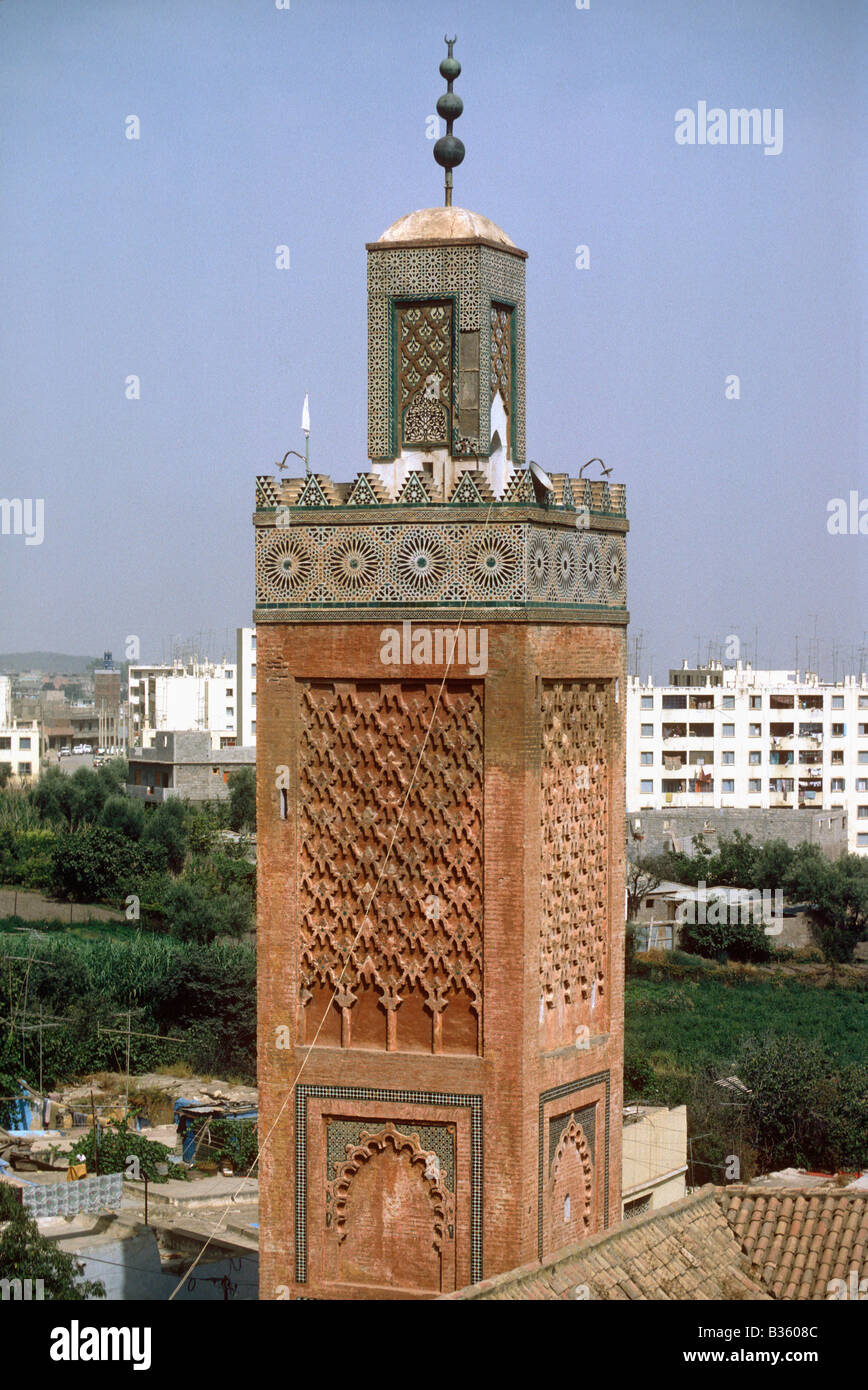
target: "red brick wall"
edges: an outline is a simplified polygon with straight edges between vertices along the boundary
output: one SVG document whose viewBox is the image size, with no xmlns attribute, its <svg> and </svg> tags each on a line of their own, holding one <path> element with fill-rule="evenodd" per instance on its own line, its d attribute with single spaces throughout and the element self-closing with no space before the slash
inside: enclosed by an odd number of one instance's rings
<svg viewBox="0 0 868 1390">
<path fill-rule="evenodd" d="M 624 628 L 606 626 L 488 622 L 488 669 L 483 679 L 484 743 L 481 1055 L 341 1047 L 341 1019 L 309 1054 L 304 1045 L 299 990 L 299 868 L 307 853 L 299 841 L 299 681 L 440 681 L 444 668 L 382 666 L 380 624 L 258 625 L 259 1058 L 261 1127 L 261 1296 L 352 1297 L 432 1296 L 436 1262 L 442 1286 L 468 1279 L 473 1251 L 471 1199 L 473 1098 L 481 1097 L 484 1180 L 482 1187 L 482 1275 L 487 1277 L 537 1257 L 540 1223 L 540 1104 L 544 1100 L 543 1244 L 563 1241 L 554 1219 L 563 1211 L 563 1192 L 551 1206 L 547 1138 L 549 1126 L 568 1112 L 595 1105 L 593 1225 L 600 1229 L 607 1195 L 610 1225 L 619 1219 L 621 1074 L 623 1049 Z M 592 1007 L 588 996 L 565 1002 L 553 1031 L 541 993 L 540 952 L 542 875 L 557 873 L 562 892 L 582 895 L 543 855 L 568 851 L 569 840 L 546 838 L 541 795 L 544 682 L 593 682 L 605 705 L 606 751 L 605 800 L 609 828 L 605 978 Z M 367 1204 L 348 1190 L 342 1243 L 357 1254 L 341 1266 L 328 1210 L 333 1176 L 323 1159 L 323 1108 L 343 1123 L 370 1119 L 375 1136 L 388 1123 L 405 1136 L 425 1125 L 454 1126 L 454 1191 L 438 1198 L 436 1177 L 382 1140 L 383 1176 L 373 1176 L 378 1157 L 366 1159 L 359 1193 L 370 1190 Z M 338 1094 L 306 1098 L 306 1284 L 295 1285 L 295 1173 L 293 1080 L 299 1072 L 302 1086 L 408 1093 L 408 1101 Z M 354 1284 L 349 1266 L 358 1267 L 358 1240 L 348 1232 L 353 1220 L 357 1230 L 384 1221 L 400 1228 L 372 1236 L 371 1261 Z M 434 1261 L 435 1226 L 425 1232 L 424 1217 L 441 1201 L 450 1208 L 452 1230 Z M 583 1081 L 609 1073 L 608 1190 L 604 1180 L 606 1088 L 602 1080 Z M 418 1018 L 403 1033 L 418 1050 L 427 1040 Z M 396 754 L 410 770 L 416 761 L 396 730 Z M 288 778 L 287 817 L 280 817 L 280 784 Z M 575 779 L 574 748 L 569 748 L 562 775 Z M 407 880 L 408 913 L 418 901 L 417 884 Z M 400 1004 L 392 1041 L 401 1046 Z M 449 680 L 466 680 L 468 672 L 453 668 Z"/>
</svg>

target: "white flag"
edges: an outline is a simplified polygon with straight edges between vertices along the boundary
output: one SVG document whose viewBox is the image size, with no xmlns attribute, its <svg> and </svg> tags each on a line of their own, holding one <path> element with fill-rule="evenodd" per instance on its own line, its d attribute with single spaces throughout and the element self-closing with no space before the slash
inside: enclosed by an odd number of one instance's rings
<svg viewBox="0 0 868 1390">
<path fill-rule="evenodd" d="M 302 414 L 302 429 L 305 434 L 310 434 L 309 396 L 307 392 L 305 395 Z"/>
</svg>

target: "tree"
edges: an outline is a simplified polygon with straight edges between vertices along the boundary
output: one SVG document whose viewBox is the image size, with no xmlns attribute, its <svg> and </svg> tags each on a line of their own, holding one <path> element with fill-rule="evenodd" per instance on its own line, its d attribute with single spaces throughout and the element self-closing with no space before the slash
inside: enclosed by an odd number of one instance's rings
<svg viewBox="0 0 868 1390">
<path fill-rule="evenodd" d="M 753 863 L 753 882 L 741 886 L 772 891 L 783 888 L 797 852 L 782 839 L 768 841 L 758 846 L 755 853 Z"/>
<path fill-rule="evenodd" d="M 658 858 L 646 856 L 628 860 L 626 874 L 627 914 L 628 921 L 634 920 L 644 897 L 658 887 L 662 880 Z"/>
<path fill-rule="evenodd" d="M 256 831 L 256 782 L 255 769 L 248 767 L 244 767 L 231 774 L 228 781 L 230 806 L 229 819 L 230 827 L 237 831 L 245 829 Z"/>
<path fill-rule="evenodd" d="M 216 895 L 208 884 L 195 880 L 178 880 L 169 887 L 165 894 L 162 907 L 171 934 L 181 940 L 202 943 L 208 942 L 218 935 L 240 935 L 249 924 L 251 908 L 249 895 L 236 887 Z"/>
<path fill-rule="evenodd" d="M 767 961 L 772 954 L 769 939 L 760 923 L 752 921 L 742 921 L 742 907 L 711 899 L 706 905 L 706 922 L 685 922 L 680 928 L 680 943 L 683 950 L 711 960 L 724 953 L 731 959 L 739 961 Z"/>
<path fill-rule="evenodd" d="M 173 797 L 148 812 L 141 838 L 141 846 L 148 851 L 153 867 L 158 870 L 166 869 L 178 875 L 183 869 L 187 851 L 187 834 L 186 830 L 187 812 L 182 802 Z"/>
<path fill-rule="evenodd" d="M 848 854 L 834 861 L 827 860 L 815 845 L 806 844 L 801 846 L 786 877 L 788 892 L 798 900 L 809 902 L 819 923 L 814 932 L 827 961 L 852 961 L 856 944 L 864 937 L 868 928 L 868 862 L 856 854 Z"/>
<path fill-rule="evenodd" d="M 41 1235 L 34 1219 L 29 1215 L 27 1207 L 18 1202 L 14 1189 L 5 1184 L 0 1184 L 0 1223 L 6 1222 L 5 1227 L 0 1226 L 0 1279 L 42 1281 L 42 1297 L 51 1301 L 80 1301 L 106 1297 L 103 1282 L 82 1279 L 84 1265 Z"/>
<path fill-rule="evenodd" d="M 735 887 L 753 887 L 754 871 L 754 863 L 756 851 L 751 836 L 736 830 L 732 838 L 721 836 L 718 845 L 717 853 L 711 856 L 706 877 L 707 883 Z"/>
<path fill-rule="evenodd" d="M 136 841 L 140 839 L 144 828 L 145 812 L 141 802 L 135 801 L 124 795 L 111 795 L 106 801 L 101 812 L 101 824 L 107 828 L 114 830 L 131 840 Z"/>
</svg>

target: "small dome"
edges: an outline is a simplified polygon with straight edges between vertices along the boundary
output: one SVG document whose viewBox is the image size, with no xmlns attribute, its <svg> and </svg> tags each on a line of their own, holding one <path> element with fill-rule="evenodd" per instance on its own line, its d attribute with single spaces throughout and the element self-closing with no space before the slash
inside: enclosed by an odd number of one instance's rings
<svg viewBox="0 0 868 1390">
<path fill-rule="evenodd" d="M 383 233 L 378 244 L 409 243 L 429 241 L 444 242 L 463 240 L 482 240 L 515 250 L 515 243 L 499 227 L 486 217 L 462 208 L 441 206 L 414 211 L 400 218 Z"/>
</svg>

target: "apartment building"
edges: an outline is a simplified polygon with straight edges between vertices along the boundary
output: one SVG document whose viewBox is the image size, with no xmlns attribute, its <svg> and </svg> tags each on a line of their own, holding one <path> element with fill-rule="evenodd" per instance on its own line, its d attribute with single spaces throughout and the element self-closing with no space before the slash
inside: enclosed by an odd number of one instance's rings
<svg viewBox="0 0 868 1390">
<path fill-rule="evenodd" d="M 236 666 L 228 663 L 188 662 L 175 661 L 172 665 L 158 666 L 137 665 L 129 667 L 128 682 L 130 746 L 135 747 L 151 746 L 156 731 L 207 731 L 212 734 L 215 746 L 219 748 L 235 746 L 237 742 L 237 709 Z"/>
<path fill-rule="evenodd" d="M 753 670 L 749 664 L 724 667 L 719 663 L 691 670 L 685 662 L 680 670 L 670 670 L 668 685 L 660 686 L 630 676 L 627 695 L 627 812 L 673 808 L 797 808 L 847 812 L 849 850 L 868 854 L 868 679 L 864 673 L 830 685 L 811 673 Z"/>
<path fill-rule="evenodd" d="M 256 746 L 256 628 L 244 627 L 237 630 L 237 659 L 236 663 L 237 677 L 237 722 L 238 744 L 245 747 Z"/>
</svg>

